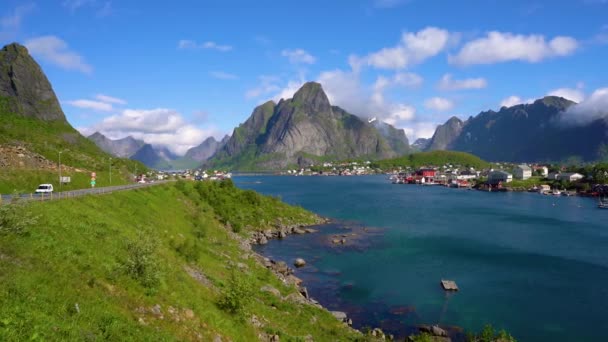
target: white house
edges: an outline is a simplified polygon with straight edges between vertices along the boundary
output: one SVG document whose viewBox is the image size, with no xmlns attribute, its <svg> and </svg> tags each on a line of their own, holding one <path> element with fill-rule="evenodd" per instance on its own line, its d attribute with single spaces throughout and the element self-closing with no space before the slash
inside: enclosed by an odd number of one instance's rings
<svg viewBox="0 0 608 342">
<path fill-rule="evenodd" d="M 543 177 L 548 177 L 548 168 L 545 166 L 541 166 L 543 167 L 539 167 L 538 170 L 540 170 Z"/>
<path fill-rule="evenodd" d="M 584 176 L 578 173 L 563 173 L 559 174 L 557 179 L 561 181 L 562 180 L 573 182 L 573 181 L 577 181 L 583 178 L 584 178 Z"/>
<path fill-rule="evenodd" d="M 532 174 L 532 170 L 528 165 L 522 164 L 517 166 L 514 170 L 514 177 L 517 179 L 525 180 L 531 178 Z"/>
<path fill-rule="evenodd" d="M 496 171 L 491 171 L 488 175 L 488 183 L 491 184 L 497 184 L 500 182 L 504 183 L 508 183 L 512 181 L 513 179 L 513 175 L 507 172 L 498 170 Z"/>
</svg>

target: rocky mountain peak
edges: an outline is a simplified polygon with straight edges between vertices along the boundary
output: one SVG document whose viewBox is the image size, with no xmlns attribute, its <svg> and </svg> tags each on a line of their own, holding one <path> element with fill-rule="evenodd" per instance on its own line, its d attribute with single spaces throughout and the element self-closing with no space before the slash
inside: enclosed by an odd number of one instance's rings
<svg viewBox="0 0 608 342">
<path fill-rule="evenodd" d="M 546 96 L 541 99 L 535 101 L 534 104 L 537 105 L 541 104 L 547 107 L 554 107 L 558 109 L 559 110 L 564 110 L 568 108 L 570 106 L 576 104 L 576 102 L 571 101 L 565 98 L 556 96 Z"/>
<path fill-rule="evenodd" d="M 295 93 L 291 102 L 304 104 L 310 106 L 312 110 L 319 112 L 326 112 L 330 110 L 331 106 L 329 100 L 322 87 L 320 83 L 314 82 L 307 82 Z"/>
<path fill-rule="evenodd" d="M 10 112 L 24 116 L 47 121 L 54 121 L 56 120 L 67 121 L 50 83 L 40 67 L 30 55 L 27 48 L 17 43 L 13 43 L 3 47 L 0 51 L 0 96 L 1 104 L 4 108 L 3 112 Z"/>
</svg>

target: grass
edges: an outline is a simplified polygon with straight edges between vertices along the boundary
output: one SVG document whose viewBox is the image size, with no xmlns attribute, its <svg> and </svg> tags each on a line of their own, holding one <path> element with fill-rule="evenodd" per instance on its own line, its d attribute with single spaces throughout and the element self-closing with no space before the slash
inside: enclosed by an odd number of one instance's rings
<svg viewBox="0 0 608 342">
<path fill-rule="evenodd" d="M 59 152 L 62 151 L 61 158 L 61 164 L 85 170 L 82 174 L 66 171 L 61 174 L 72 177 L 73 185 L 68 185 L 66 189 L 83 188 L 89 187 L 90 172 L 95 171 L 98 175 L 98 186 L 105 182 L 103 175 L 107 173 L 109 182 L 109 163 L 111 157 L 113 172 L 113 184 L 123 184 L 129 181 L 134 169 L 144 173 L 148 169 L 141 163 L 133 160 L 116 158 L 102 151 L 93 142 L 79 134 L 70 124 L 64 121 L 45 121 L 25 117 L 7 112 L 7 105 L 1 105 L 9 99 L 0 97 L 0 145 L 24 145 L 29 151 L 39 154 L 56 164 L 59 160 Z M 41 183 L 51 183 L 58 186 L 58 176 L 51 171 L 16 168 L 3 169 L 0 175 L 0 193 L 12 192 L 14 190 L 31 191 Z"/>
<path fill-rule="evenodd" d="M 469 153 L 452 151 L 432 151 L 428 152 L 420 152 L 396 158 L 381 160 L 372 163 L 372 166 L 377 168 L 386 169 L 401 167 L 411 167 L 416 168 L 424 166 L 442 166 L 446 164 L 458 165 L 480 169 L 489 166 L 489 163 Z"/>
<path fill-rule="evenodd" d="M 515 179 L 508 183 L 505 183 L 504 186 L 510 188 L 518 188 L 527 189 L 544 184 L 548 184 L 550 183 L 542 178 L 544 177 L 534 176 L 530 178 L 525 180 Z"/>
<path fill-rule="evenodd" d="M 284 285 L 269 271 L 255 262 L 248 253 L 241 250 L 221 221 L 248 222 L 251 229 L 264 227 L 266 222 L 278 219 L 292 221 L 302 217 L 314 218 L 300 209 L 282 205 L 272 211 L 277 200 L 219 184 L 199 186 L 192 183 L 179 183 L 101 196 L 94 196 L 50 202 L 27 204 L 25 212 L 13 213 L 11 217 L 37 217 L 37 222 L 18 234 L 0 233 L 0 341 L 40 340 L 211 340 L 218 335 L 234 341 L 256 341 L 260 333 L 279 334 L 281 341 L 300 341 L 309 334 L 317 341 L 358 340 L 361 336 L 347 329 L 326 311 L 309 306 L 296 304 L 260 291 L 261 286 L 269 285 L 279 290 L 283 296 L 296 292 L 295 288 Z M 238 302 L 239 310 L 225 309 L 226 298 L 233 294 L 251 293 L 250 301 Z M 185 266 L 205 275 L 197 281 L 185 271 Z M 250 322 L 253 314 L 264 324 L 256 328 Z M 243 217 L 239 218 L 240 212 L 228 210 L 232 207 L 242 208 Z M 239 283 L 235 285 L 235 273 Z"/>
<path fill-rule="evenodd" d="M 59 177 L 57 172 L 45 170 L 31 170 L 9 169 L 0 173 L 0 194 L 10 194 L 14 192 L 23 193 L 30 193 L 34 191 L 39 184 L 49 183 L 53 185 L 55 191 L 66 191 L 79 189 L 90 188 L 91 173 L 87 172 L 62 172 L 62 176 L 70 176 L 72 182 L 59 186 Z M 112 171 L 112 182 L 110 182 L 109 175 L 109 171 L 96 171 L 96 187 L 103 187 L 113 185 L 122 185 L 132 183 L 132 181 L 119 172 Z"/>
</svg>

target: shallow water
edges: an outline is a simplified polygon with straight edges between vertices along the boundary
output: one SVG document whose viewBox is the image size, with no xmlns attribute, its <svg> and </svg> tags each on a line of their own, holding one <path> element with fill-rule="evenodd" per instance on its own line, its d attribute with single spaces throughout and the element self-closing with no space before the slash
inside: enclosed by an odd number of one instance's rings
<svg viewBox="0 0 608 342">
<path fill-rule="evenodd" d="M 321 228 L 320 233 L 272 241 L 258 250 L 269 257 L 290 262 L 298 256 L 308 261 L 307 267 L 295 271 L 303 279 L 310 295 L 330 309 L 347 311 L 357 327 L 378 326 L 399 336 L 413 331 L 416 324 L 431 323 L 479 330 L 487 323 L 507 330 L 521 341 L 605 341 L 605 329 L 608 325 L 608 210 L 599 210 L 592 199 L 576 197 L 552 197 L 529 193 L 493 193 L 436 187 L 390 184 L 384 176 L 342 177 L 292 177 L 262 176 L 234 178 L 238 186 L 281 197 L 286 202 L 299 205 L 336 221 Z M 440 279 L 454 279 L 461 290 L 447 297 L 439 285 Z M 331 242 L 332 237 L 346 235 L 347 244 L 335 246 Z"/>
</svg>

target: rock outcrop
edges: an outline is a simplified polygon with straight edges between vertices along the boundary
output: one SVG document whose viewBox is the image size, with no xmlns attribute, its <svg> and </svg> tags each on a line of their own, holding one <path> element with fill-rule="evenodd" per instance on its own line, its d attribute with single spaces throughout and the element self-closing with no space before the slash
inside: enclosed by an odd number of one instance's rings
<svg viewBox="0 0 608 342">
<path fill-rule="evenodd" d="M 5 110 L 0 110 L 0 114 L 4 112 L 14 113 L 23 116 L 48 121 L 67 121 L 58 100 L 49 81 L 38 64 L 30 55 L 27 48 L 17 43 L 13 43 L 3 47 L 0 51 L 0 105 Z"/>
</svg>

